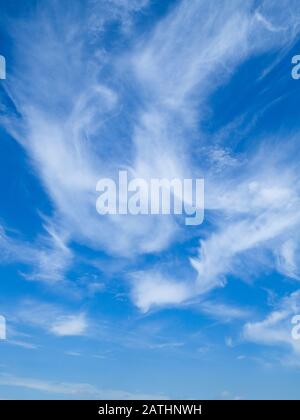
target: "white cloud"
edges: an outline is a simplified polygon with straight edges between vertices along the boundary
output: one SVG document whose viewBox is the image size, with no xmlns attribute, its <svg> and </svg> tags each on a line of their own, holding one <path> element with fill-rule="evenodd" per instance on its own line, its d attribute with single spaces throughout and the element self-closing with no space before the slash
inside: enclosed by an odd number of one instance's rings
<svg viewBox="0 0 300 420">
<path fill-rule="evenodd" d="M 136 306 L 143 312 L 147 312 L 152 307 L 158 307 L 168 305 L 174 305 L 179 304 L 187 300 L 192 295 L 191 290 L 187 283 L 175 281 L 167 277 L 156 271 L 142 271 L 132 275 L 132 298 Z"/>
<path fill-rule="evenodd" d="M 201 240 L 198 258 L 194 258 L 190 261 L 198 273 L 198 292 L 204 293 L 216 287 L 223 287 L 226 283 L 226 278 L 230 273 L 242 278 L 249 272 L 253 277 L 266 265 L 278 270 L 296 279 L 296 269 L 293 248 L 297 248 L 297 239 L 294 232 L 300 225 L 299 209 L 300 205 L 300 196 L 298 174 L 297 168 L 292 164 L 287 167 L 284 162 L 285 156 L 283 152 L 278 152 L 276 143 L 266 143 L 263 149 L 252 153 L 254 155 L 243 166 L 243 172 L 234 170 L 233 174 L 229 177 L 221 175 L 222 179 L 214 180 L 211 185 L 206 187 L 208 193 L 206 199 L 207 207 L 219 211 L 219 222 L 215 225 L 215 229 L 207 238 Z M 294 138 L 285 142 L 294 148 Z"/>
<path fill-rule="evenodd" d="M 108 177 L 115 178 L 120 167 L 134 167 L 134 160 L 129 157 L 134 154 L 134 145 L 127 132 L 123 133 L 121 129 L 128 117 L 126 113 L 120 111 L 122 105 L 118 90 L 108 86 L 107 80 L 100 79 L 104 57 L 86 53 L 90 50 L 90 35 L 83 17 L 90 14 L 89 8 L 79 16 L 77 6 L 66 14 L 60 2 L 54 2 L 51 7 L 47 4 L 40 15 L 36 12 L 26 25 L 20 21 L 12 29 L 12 37 L 15 41 L 15 64 L 7 92 L 21 116 L 16 122 L 15 115 L 9 114 L 3 122 L 7 129 L 25 148 L 38 175 L 53 204 L 54 209 L 53 224 L 60 226 L 68 232 L 68 241 L 74 240 L 107 252 L 129 256 L 140 253 L 158 251 L 167 246 L 176 231 L 176 226 L 170 218 L 150 217 L 127 217 L 124 224 L 124 217 L 102 217 L 97 214 L 95 206 L 97 195 L 95 188 L 99 177 Z M 114 10 L 135 11 L 142 5 L 125 3 L 117 5 Z M 60 20 L 59 24 L 51 19 L 50 7 L 58 8 L 56 15 Z M 113 71 L 115 66 L 114 57 L 109 57 L 109 63 Z M 108 12 L 107 19 L 113 18 Z M 36 39 L 38 31 L 41 35 Z M 124 139 L 120 143 L 120 135 Z M 46 27 L 47 31 L 39 30 Z"/>
<path fill-rule="evenodd" d="M 117 399 L 123 400 L 132 399 L 164 399 L 167 397 L 160 395 L 137 393 L 133 393 L 120 390 L 109 390 L 101 389 L 93 385 L 85 383 L 80 383 L 58 382 L 24 377 L 20 377 L 6 374 L 2 374 L 0 377 L 0 385 L 3 385 L 23 388 L 48 394 L 55 398 L 67 398 L 65 397 L 80 399 L 100 399 L 98 400 Z"/>
<path fill-rule="evenodd" d="M 85 15 L 106 21 L 127 19 L 128 15 L 146 6 L 147 2 L 108 1 L 100 7 L 94 2 L 87 2 L 86 13 L 80 13 L 79 5 L 65 14 L 58 1 L 51 6 L 58 9 L 59 22 L 53 21 L 46 7 L 40 15 L 36 13 L 26 25 L 20 21 L 11 31 L 16 44 L 13 73 L 8 81 L 8 92 L 22 118 L 16 121 L 12 114 L 3 122 L 27 151 L 55 207 L 54 222 L 68 230 L 69 238 L 109 252 L 126 255 L 159 251 L 169 246 L 177 234 L 177 229 L 172 217 L 126 218 L 100 218 L 95 209 L 95 184 L 101 176 L 114 176 L 115 168 L 130 166 L 134 173 L 145 178 L 153 176 L 186 177 L 195 169 L 191 163 L 194 148 L 193 137 L 194 123 L 199 107 L 216 87 L 226 81 L 239 63 L 255 52 L 281 45 L 296 34 L 288 28 L 278 36 L 268 31 L 261 19 L 265 11 L 260 11 L 260 20 L 243 1 L 219 2 L 213 8 L 207 1 L 180 1 L 148 37 L 144 37 L 133 53 L 117 59 L 105 54 L 105 64 L 110 66 L 120 84 L 118 68 L 126 71 L 140 87 L 138 94 L 143 105 L 132 114 L 118 112 L 128 97 L 122 98 L 123 86 L 112 87 L 100 74 L 104 60 L 103 55 L 89 54 L 87 46 L 101 28 L 92 27 L 92 35 L 88 30 L 82 35 L 91 22 L 83 20 Z M 134 121 L 131 127 L 132 137 L 119 131 L 126 120 Z M 118 237 L 118 241 L 112 241 L 111 237 Z M 120 135 L 124 137 L 124 141 L 119 142 Z"/>
<path fill-rule="evenodd" d="M 100 32 L 105 30 L 105 25 L 112 21 L 116 21 L 121 23 L 123 31 L 127 34 L 130 30 L 132 26 L 134 18 L 136 13 L 143 10 L 149 4 L 149 0 L 105 0 L 100 2 L 96 0 L 92 0 L 90 3 L 90 16 L 89 25 L 90 29 L 97 34 Z"/>
<path fill-rule="evenodd" d="M 238 395 L 235 396 L 233 393 L 227 390 L 225 390 L 221 392 L 220 396 L 217 397 L 217 399 L 222 400 L 243 400 L 244 398 Z"/>
<path fill-rule="evenodd" d="M 65 354 L 69 356 L 76 357 L 80 357 L 81 355 L 81 353 L 76 351 L 66 351 Z"/>
<path fill-rule="evenodd" d="M 21 340 L 9 339 L 5 341 L 7 342 L 6 343 L 19 347 L 21 347 L 25 349 L 31 350 L 35 350 L 39 348 L 40 347 L 35 344 L 25 341 Z"/>
<path fill-rule="evenodd" d="M 217 320 L 225 323 L 236 320 L 242 320 L 250 317 L 252 312 L 248 309 L 232 305 L 219 301 L 201 297 L 197 299 L 197 296 L 202 295 L 202 289 L 200 292 L 195 279 L 188 281 L 184 279 L 179 280 L 177 277 L 170 277 L 170 274 L 163 273 L 158 270 L 145 270 L 131 274 L 131 297 L 136 307 L 145 313 L 152 309 L 170 306 L 176 306 L 180 304 L 191 304 L 202 313 Z"/>
<path fill-rule="evenodd" d="M 54 334 L 60 336 L 75 336 L 82 335 L 87 331 L 88 324 L 83 313 L 78 315 L 70 315 L 62 317 L 59 319 L 51 326 L 50 331 Z"/>
<path fill-rule="evenodd" d="M 95 210 L 95 184 L 101 176 L 115 177 L 117 169 L 125 167 L 138 177 L 189 177 L 203 173 L 202 161 L 195 163 L 194 156 L 198 146 L 211 146 L 196 128 L 207 111 L 207 101 L 219 86 L 227 82 L 241 63 L 259 53 L 282 48 L 295 40 L 299 31 L 299 2 L 287 3 L 280 10 L 267 0 L 258 5 L 253 1 L 217 1 L 191 0 L 179 2 L 158 23 L 151 32 L 144 35 L 133 49 L 117 56 L 89 48 L 106 23 L 113 20 L 131 21 L 130 14 L 145 6 L 148 2 L 110 1 L 97 9 L 97 3 L 89 1 L 85 15 L 76 7 L 67 13 L 60 9 L 57 22 L 46 9 L 34 14 L 29 23 L 20 21 L 12 30 L 14 45 L 14 69 L 7 83 L 7 91 L 21 118 L 11 114 L 3 120 L 3 124 L 25 149 L 53 204 L 52 225 L 59 226 L 57 232 L 50 231 L 51 245 L 32 253 L 29 247 L 4 239 L 13 253 L 36 267 L 35 278 L 59 278 L 73 260 L 67 245 L 72 241 L 82 243 L 95 249 L 132 258 L 137 254 L 163 251 L 182 235 L 173 217 L 100 217 Z M 218 145 L 212 160 L 219 163 L 206 171 L 206 211 L 218 211 L 223 223 L 214 223 L 213 232 L 202 238 L 198 257 L 190 259 L 198 275 L 197 281 L 178 281 L 155 270 L 140 273 L 133 282 L 132 298 L 143 312 L 154 306 L 177 304 L 225 285 L 227 276 L 236 273 L 239 264 L 256 267 L 260 261 L 255 253 L 258 247 L 263 258 L 268 251 L 281 256 L 280 271 L 295 273 L 295 260 L 291 246 L 283 245 L 289 232 L 299 225 L 299 193 L 294 186 L 299 184 L 296 171 L 265 157 L 276 154 L 273 143 L 263 150 L 250 154 L 241 174 L 241 168 L 226 150 Z M 111 70 L 107 79 L 101 71 L 104 65 Z M 139 106 L 126 106 L 133 95 Z M 90 25 L 94 14 L 100 25 Z M 53 2 L 53 8 L 63 7 L 59 2 Z M 128 84 L 137 87 L 134 93 Z M 220 172 L 220 166 L 228 168 Z"/>
<path fill-rule="evenodd" d="M 206 300 L 199 303 L 199 307 L 200 311 L 212 317 L 224 322 L 227 322 L 235 320 L 239 320 L 247 318 L 251 315 L 251 311 L 247 309 L 236 306 L 230 305 L 213 300 Z"/>
<path fill-rule="evenodd" d="M 50 334 L 57 336 L 78 336 L 85 335 L 88 331 L 90 323 L 85 313 L 82 312 L 76 313 L 56 305 L 37 301 L 37 300 L 28 299 L 23 301 L 15 306 L 14 311 L 8 310 L 6 312 L 8 319 L 20 325 L 38 327 Z"/>
<path fill-rule="evenodd" d="M 299 261 L 298 257 L 299 253 L 298 254 L 299 245 L 298 241 L 292 238 L 285 240 L 282 245 L 278 251 L 277 258 L 277 267 L 278 271 L 287 276 L 294 279 L 299 280 Z"/>
<path fill-rule="evenodd" d="M 9 236 L 2 226 L 0 226 L 0 239 L 1 263 L 8 263 L 17 261 L 30 267 L 30 273 L 22 273 L 27 279 L 44 281 L 52 283 L 58 280 L 62 280 L 73 259 L 72 251 L 66 245 L 64 235 L 59 236 L 52 228 L 45 225 L 46 234 L 42 235 L 33 243 L 26 242 L 11 235 Z"/>
<path fill-rule="evenodd" d="M 293 353 L 299 356 L 300 352 L 300 340 L 293 339 L 292 334 L 292 330 L 293 326 L 292 321 L 293 316 L 300 313 L 300 290 L 281 300 L 278 306 L 262 320 L 260 321 L 246 323 L 243 330 L 243 335 L 245 339 L 259 344 L 271 346 L 281 346 L 286 347 Z"/>
</svg>

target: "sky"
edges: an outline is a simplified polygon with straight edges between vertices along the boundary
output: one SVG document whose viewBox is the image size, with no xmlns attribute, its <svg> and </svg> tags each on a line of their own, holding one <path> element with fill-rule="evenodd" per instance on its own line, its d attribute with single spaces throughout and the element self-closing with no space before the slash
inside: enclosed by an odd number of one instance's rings
<svg viewBox="0 0 300 420">
<path fill-rule="evenodd" d="M 0 314 L 6 318 L 7 338 L 0 341 L 0 399 L 280 399 L 300 399 L 300 342 L 291 335 L 293 315 L 300 314 L 300 236 L 299 111 L 300 81 L 292 79 L 292 57 L 300 53 L 300 3 L 296 0 L 247 0 L 77 0 L 0 0 L 0 53 L 6 59 L 6 79 L 0 81 Z M 171 215 L 99 215 L 96 210 L 97 180 L 117 177 L 118 171 L 126 169 L 137 178 L 205 179 L 204 222 L 199 226 L 186 226 L 181 217 Z"/>
</svg>

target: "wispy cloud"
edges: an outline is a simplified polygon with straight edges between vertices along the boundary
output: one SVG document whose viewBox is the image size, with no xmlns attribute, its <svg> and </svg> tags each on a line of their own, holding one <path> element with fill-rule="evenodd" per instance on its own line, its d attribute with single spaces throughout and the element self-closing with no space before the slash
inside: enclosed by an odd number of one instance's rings
<svg viewBox="0 0 300 420">
<path fill-rule="evenodd" d="M 22 326 L 39 328 L 45 331 L 46 333 L 61 337 L 66 336 L 79 336 L 87 334 L 90 324 L 87 315 L 83 312 L 79 312 L 75 313 L 58 305 L 54 304 L 46 303 L 31 299 L 24 300 L 15 306 L 14 311 L 10 310 L 7 310 L 7 316 L 10 321 Z"/>
<path fill-rule="evenodd" d="M 9 339 L 5 342 L 11 345 L 19 347 L 30 350 L 35 350 L 39 348 L 39 346 L 35 344 L 31 343 L 27 341 L 11 339 Z"/>
<path fill-rule="evenodd" d="M 73 245 L 83 245 L 99 253 L 122 257 L 131 263 L 142 254 L 157 254 L 180 242 L 181 250 L 181 263 L 187 267 L 183 275 L 178 275 L 175 264 L 166 271 L 164 264 L 137 268 L 129 280 L 131 288 L 130 295 L 135 306 L 144 314 L 152 309 L 188 304 L 196 299 L 200 311 L 207 316 L 226 321 L 244 320 L 249 315 L 248 309 L 225 304 L 221 297 L 214 299 L 209 296 L 214 289 L 225 287 L 230 276 L 241 278 L 249 274 L 254 278 L 266 266 L 298 282 L 299 271 L 297 231 L 300 225 L 299 207 L 300 199 L 298 167 L 297 137 L 265 137 L 258 140 L 251 131 L 252 122 L 245 131 L 249 147 L 242 156 L 222 143 L 224 130 L 209 136 L 202 131 L 202 123 L 210 115 L 210 100 L 219 87 L 225 86 L 241 65 L 263 53 L 277 52 L 279 55 L 299 37 L 300 6 L 298 1 L 284 1 L 278 6 L 270 1 L 219 1 L 189 0 L 174 2 L 166 15 L 159 18 L 155 26 L 136 37 L 134 22 L 137 11 L 146 10 L 149 1 L 110 0 L 99 2 L 90 0 L 72 5 L 66 12 L 65 3 L 57 1 L 42 3 L 13 25 L 7 24 L 11 38 L 14 66 L 5 87 L 10 106 L 3 105 L 0 118 L 5 128 L 23 147 L 52 204 L 52 209 L 44 224 L 45 232 L 31 242 L 17 238 L 6 230 L 1 230 L 0 247 L 5 261 L 17 261 L 32 268 L 26 277 L 50 282 L 64 278 L 74 261 Z M 179 225 L 173 216 L 159 217 L 100 217 L 95 210 L 97 180 L 101 177 L 114 178 L 121 167 L 138 177 L 185 178 L 206 177 L 206 228 L 191 232 Z M 88 315 L 80 310 L 75 313 L 58 306 L 33 301 L 22 305 L 14 315 L 15 321 L 27 323 L 56 336 L 86 335 L 90 326 Z M 292 309 L 280 308 L 264 320 L 245 324 L 244 333 L 248 340 L 270 343 L 282 343 L 298 350 L 285 329 Z M 85 384 L 65 384 L 14 378 L 6 381 L 30 388 L 77 396 L 81 393 L 101 398 L 101 391 Z M 103 35 L 107 25 L 118 22 L 114 37 L 122 39 L 121 46 L 109 52 Z M 243 119 L 239 116 L 224 128 L 228 139 Z M 200 238 L 197 252 L 185 246 L 183 239 Z M 284 142 L 288 154 L 292 151 L 293 159 L 287 159 L 280 146 Z M 92 296 L 101 286 L 100 282 L 89 289 Z M 164 346 L 164 342 L 152 345 Z M 116 393 L 116 397 L 128 394 Z"/>
<path fill-rule="evenodd" d="M 62 398 L 93 399 L 107 400 L 108 399 L 118 399 L 122 400 L 133 399 L 165 399 L 165 396 L 139 393 L 135 393 L 119 390 L 109 390 L 101 389 L 93 385 L 86 383 L 80 383 L 58 382 L 25 377 L 21 377 L 5 374 L 0 375 L 0 385 L 23 388 L 33 391 L 41 392 L 45 395 L 49 394 L 53 398 Z"/>
<path fill-rule="evenodd" d="M 300 310 L 300 293 L 298 290 L 287 297 L 282 299 L 273 311 L 268 314 L 263 320 L 250 322 L 246 323 L 244 327 L 243 334 L 245 339 L 262 345 L 273 346 L 282 346 L 287 348 L 293 354 L 299 355 L 300 351 L 300 340 L 293 339 L 292 334 L 292 330 L 293 326 L 292 321 L 293 316 L 299 314 Z"/>
<path fill-rule="evenodd" d="M 45 226 L 45 233 L 38 238 L 34 244 L 25 241 L 7 232 L 0 225 L 0 244 L 1 256 L 0 261 L 4 263 L 19 262 L 29 267 L 29 271 L 22 274 L 28 279 L 43 281 L 53 283 L 58 280 L 62 280 L 72 261 L 73 257 L 72 252 L 65 243 L 65 239 L 62 235 L 60 236 L 50 227 Z"/>
<path fill-rule="evenodd" d="M 158 272 L 152 271 L 149 272 L 143 271 L 132 274 L 132 282 L 133 286 L 132 291 L 132 298 L 135 304 L 141 311 L 146 312 L 153 306 L 162 306 L 179 304 L 187 300 L 193 293 L 187 283 L 175 281 L 170 279 Z"/>
<path fill-rule="evenodd" d="M 55 323 L 51 326 L 50 331 L 54 334 L 60 336 L 76 336 L 84 334 L 87 330 L 88 324 L 84 315 L 82 313 L 78 315 L 70 315 L 61 317 L 55 321 Z"/>
<path fill-rule="evenodd" d="M 121 57 L 109 56 L 94 48 L 95 34 L 100 36 L 104 24 L 115 19 L 128 21 L 129 15 L 146 6 L 147 2 L 116 2 L 111 0 L 99 6 L 93 1 L 87 3 L 83 14 L 80 5 L 68 13 L 62 13 L 59 1 L 43 7 L 28 16 L 30 26 L 21 21 L 10 30 L 14 43 L 15 66 L 6 89 L 20 116 L 17 120 L 12 114 L 4 119 L 5 126 L 27 151 L 40 178 L 54 205 L 53 222 L 68 233 L 68 240 L 76 240 L 97 249 L 129 256 L 138 253 L 157 252 L 169 246 L 177 237 L 178 229 L 172 217 L 126 218 L 100 218 L 95 211 L 95 184 L 101 175 L 114 176 L 114 168 L 129 167 L 135 175 L 145 177 L 186 177 L 202 169 L 196 165 L 193 156 L 196 139 L 195 124 L 206 104 L 207 98 L 232 75 L 238 65 L 255 54 L 271 49 L 280 48 L 296 36 L 298 7 L 293 9 L 294 15 L 284 12 L 284 25 L 275 18 L 267 25 L 266 17 L 271 5 L 264 1 L 259 7 L 253 2 L 217 2 L 218 6 L 202 1 L 184 1 L 174 5 L 170 13 L 130 51 L 122 52 Z M 231 264 L 232 256 L 251 247 L 255 242 L 255 237 L 238 250 L 222 250 L 231 238 L 224 228 L 220 237 L 222 245 L 214 247 L 215 235 L 202 245 L 200 260 L 193 260 L 193 266 L 199 271 L 199 293 L 223 284 L 221 277 Z M 120 77 L 120 64 L 125 70 L 126 76 L 140 87 L 136 93 L 140 105 L 122 113 L 133 91 Z M 250 221 L 246 219 L 231 226 L 242 236 Z M 101 72 L 105 64 L 115 75 L 115 84 Z M 217 274 L 214 261 L 221 253 L 222 259 Z M 91 16 L 99 18 L 100 26 L 91 25 Z M 209 197 L 218 195 L 217 185 L 209 185 L 213 190 Z M 258 200 L 263 192 L 260 187 L 255 195 Z M 123 144 L 115 143 L 121 136 L 125 139 Z M 227 199 L 240 201 L 241 195 Z M 125 124 L 128 128 L 127 134 L 121 130 Z M 37 42 L 36 33 L 41 33 Z M 225 180 L 225 185 L 230 184 L 230 180 Z"/>
</svg>

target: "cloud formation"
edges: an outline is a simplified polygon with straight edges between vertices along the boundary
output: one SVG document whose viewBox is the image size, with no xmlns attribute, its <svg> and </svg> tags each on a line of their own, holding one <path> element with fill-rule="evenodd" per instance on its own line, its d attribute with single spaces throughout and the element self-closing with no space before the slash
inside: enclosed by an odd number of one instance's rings
<svg viewBox="0 0 300 420">
<path fill-rule="evenodd" d="M 17 238 L 6 230 L 1 230 L 0 245 L 5 261 L 17 261 L 33 268 L 25 277 L 49 282 L 63 279 L 74 262 L 74 245 L 84 246 L 98 255 L 124 259 L 129 264 L 138 263 L 141 257 L 162 255 L 161 266 L 139 267 L 130 274 L 131 298 L 136 307 L 143 312 L 167 306 L 185 304 L 198 297 L 203 312 L 218 317 L 222 311 L 230 319 L 241 319 L 249 312 L 220 303 L 214 309 L 210 294 L 214 291 L 225 287 L 231 277 L 257 276 L 265 267 L 297 282 L 299 278 L 299 240 L 295 233 L 299 227 L 299 186 L 297 141 L 298 135 L 273 135 L 257 138 L 250 129 L 266 110 L 262 105 L 247 128 L 244 122 L 251 114 L 239 115 L 225 127 L 216 128 L 210 136 L 204 128 L 211 115 L 218 121 L 213 105 L 218 89 L 224 89 L 244 65 L 264 54 L 276 54 L 281 58 L 285 48 L 291 47 L 299 35 L 300 6 L 298 1 L 282 1 L 280 7 L 269 1 L 218 1 L 190 0 L 175 2 L 154 26 L 136 37 L 134 23 L 137 11 L 146 10 L 150 2 L 108 0 L 102 3 L 91 0 L 75 6 L 66 13 L 61 2 L 54 1 L 27 12 L 26 18 L 8 27 L 13 47 L 14 67 L 5 87 L 7 100 L 0 118 L 5 129 L 22 147 L 51 202 L 51 208 L 44 224 L 45 232 L 31 244 Z M 206 226 L 193 231 L 183 228 L 173 216 L 122 217 L 112 216 L 100 217 L 95 209 L 97 180 L 102 177 L 116 178 L 119 169 L 128 169 L 131 176 L 145 178 L 205 178 Z M 88 322 L 83 313 L 71 314 L 52 308 L 39 324 L 55 335 L 81 335 L 86 332 Z M 289 315 L 279 311 L 260 323 L 247 324 L 245 331 L 248 338 L 253 339 L 265 331 L 270 342 L 289 341 L 279 327 L 278 339 L 268 330 Z M 163 255 L 177 246 L 181 247 L 180 264 L 187 266 L 183 276 L 176 273 L 176 263 L 165 268 Z M 117 24 L 114 41 L 122 40 L 121 47 L 109 46 L 104 35 L 106 25 Z M 242 127 L 243 153 L 224 143 Z M 262 96 L 261 82 L 273 66 L 260 72 L 251 82 Z M 196 250 L 189 243 L 196 237 L 199 243 Z"/>
</svg>

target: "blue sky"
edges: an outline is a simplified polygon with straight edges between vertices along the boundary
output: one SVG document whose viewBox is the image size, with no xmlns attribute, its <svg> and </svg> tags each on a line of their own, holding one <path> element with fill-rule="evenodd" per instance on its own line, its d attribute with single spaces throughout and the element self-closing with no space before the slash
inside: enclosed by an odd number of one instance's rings
<svg viewBox="0 0 300 420">
<path fill-rule="evenodd" d="M 50 0 L 10 1 L 0 0 L 0 54 L 5 57 L 7 78 L 0 81 L 0 183 L 2 195 L 0 209 L 0 312 L 7 319 L 7 340 L 0 341 L 0 398 L 225 398 L 300 398 L 300 341 L 292 339 L 292 316 L 300 313 L 300 245 L 299 106 L 300 82 L 291 78 L 291 58 L 300 52 L 300 3 L 295 0 L 270 1 L 138 0 Z M 96 182 L 103 177 L 114 177 L 125 167 L 142 178 L 205 178 L 205 221 L 199 226 L 187 226 L 174 216 L 100 216 L 96 211 Z"/>
</svg>

